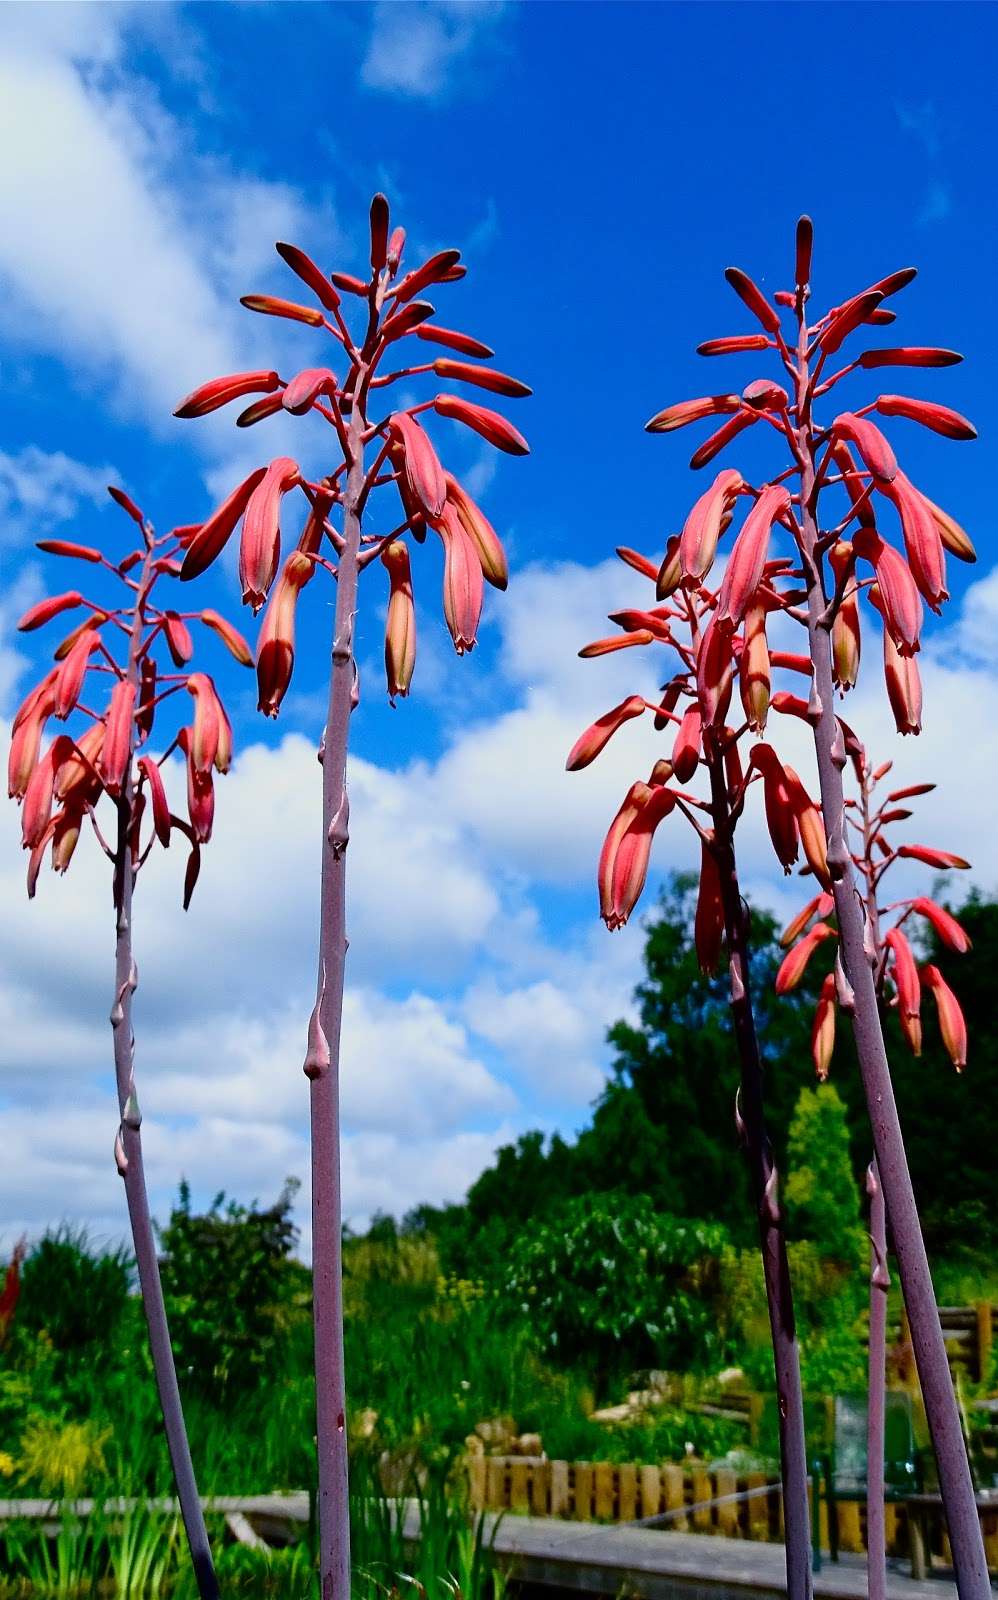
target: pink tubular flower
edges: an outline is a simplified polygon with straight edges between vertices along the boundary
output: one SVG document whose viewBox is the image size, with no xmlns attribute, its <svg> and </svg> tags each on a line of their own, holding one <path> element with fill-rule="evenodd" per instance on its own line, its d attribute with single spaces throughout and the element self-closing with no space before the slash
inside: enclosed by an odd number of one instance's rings
<svg viewBox="0 0 998 1600">
<path fill-rule="evenodd" d="M 447 504 L 436 528 L 444 546 L 445 559 L 443 589 L 443 605 L 445 620 L 458 654 L 469 652 L 475 646 L 483 599 L 483 575 L 476 548 L 451 505 Z"/>
<path fill-rule="evenodd" d="M 925 964 L 921 970 L 921 982 L 932 994 L 935 1002 L 942 1039 L 945 1047 L 957 1071 L 961 1072 L 967 1064 L 967 1031 L 964 1016 L 958 1000 L 935 964 Z"/>
<path fill-rule="evenodd" d="M 698 706 L 690 706 L 684 713 L 675 737 L 671 755 L 671 761 L 676 781 L 685 785 L 693 777 L 698 764 L 701 746 L 701 714 Z"/>
<path fill-rule="evenodd" d="M 723 394 L 693 399 L 675 403 L 656 414 L 645 425 L 645 431 L 652 433 L 665 433 L 712 416 L 739 412 L 741 404 L 739 396 L 735 394 Z"/>
<path fill-rule="evenodd" d="M 335 394 L 337 383 L 335 374 L 327 368 L 309 368 L 301 371 L 288 383 L 283 392 L 281 403 L 284 409 L 294 415 L 304 415 L 309 411 L 317 399 L 324 395 Z"/>
<path fill-rule="evenodd" d="M 835 418 L 832 425 L 833 435 L 854 445 L 865 464 L 878 483 L 891 482 L 897 474 L 897 462 L 889 443 L 877 427 L 866 418 L 859 417 L 847 412 Z"/>
<path fill-rule="evenodd" d="M 822 921 L 834 911 L 834 899 L 826 890 L 821 893 L 808 902 L 786 927 L 780 937 L 780 944 L 784 947 L 791 945 L 804 930 L 812 917 L 817 915 Z"/>
<path fill-rule="evenodd" d="M 750 757 L 752 766 L 762 774 L 767 825 L 776 855 L 787 874 L 798 859 L 799 849 L 795 812 L 786 773 L 774 749 L 769 744 L 761 743 L 753 746 Z"/>
<path fill-rule="evenodd" d="M 773 523 L 790 508 L 790 497 L 783 485 L 767 485 L 759 495 L 735 541 L 719 592 L 715 619 L 719 625 L 734 628 L 738 626 L 762 581 Z"/>
<path fill-rule="evenodd" d="M 55 681 L 55 695 L 54 714 L 60 720 L 65 720 L 75 707 L 80 695 L 90 656 L 100 643 L 96 632 L 93 628 L 83 631 L 61 665 Z"/>
<path fill-rule="evenodd" d="M 201 385 L 179 403 L 173 414 L 179 418 L 194 418 L 206 415 L 238 398 L 251 394 L 267 394 L 279 387 L 279 377 L 275 371 L 258 370 L 219 377 Z"/>
<path fill-rule="evenodd" d="M 724 519 L 730 516 L 731 508 L 744 481 L 738 470 L 727 468 L 720 471 L 711 486 L 695 503 L 687 517 L 680 537 L 679 558 L 683 576 L 699 583 L 706 575 L 712 566 Z"/>
<path fill-rule="evenodd" d="M 898 928 L 891 928 L 884 937 L 884 946 L 893 953 L 893 976 L 898 997 L 899 1008 L 903 1016 L 913 1019 L 918 1017 L 920 1009 L 920 987 L 917 967 L 911 947 L 904 933 Z"/>
<path fill-rule="evenodd" d="M 874 567 L 877 582 L 869 597 L 877 604 L 901 651 L 909 656 L 918 649 L 923 617 L 922 603 L 908 564 L 900 554 L 868 528 L 859 528 L 852 542 L 855 552 Z"/>
<path fill-rule="evenodd" d="M 694 944 L 700 969 L 707 975 L 716 972 L 719 962 L 724 931 L 724 913 L 719 870 L 715 855 L 708 843 L 701 840 L 701 868 L 694 924 Z"/>
<path fill-rule="evenodd" d="M 188 677 L 186 686 L 194 701 L 194 717 L 191 741 L 190 758 L 196 770 L 202 774 L 218 763 L 225 714 L 211 678 L 206 674 L 197 671 Z M 225 750 L 221 757 L 225 763 Z M 226 770 L 224 766 L 219 766 L 220 771 Z"/>
<path fill-rule="evenodd" d="M 446 484 L 443 470 L 431 441 L 417 420 L 403 412 L 393 414 L 389 422 L 389 435 L 397 441 L 401 451 L 405 483 L 411 497 L 429 519 L 436 519 L 442 514 L 446 498 Z"/>
<path fill-rule="evenodd" d="M 800 981 L 814 952 L 822 942 L 829 938 L 838 937 L 833 929 L 825 922 L 818 922 L 811 929 L 785 956 L 778 970 L 775 982 L 775 990 L 778 995 L 783 995 L 794 989 Z"/>
<path fill-rule="evenodd" d="M 484 579 L 494 587 L 502 591 L 506 589 L 508 582 L 508 567 L 504 549 L 488 519 L 451 473 L 445 472 L 446 499 L 452 505 L 463 528 L 476 550 Z"/>
<path fill-rule="evenodd" d="M 272 586 L 280 558 L 280 511 L 282 498 L 300 479 L 300 470 L 297 463 L 288 457 L 278 457 L 268 466 L 263 477 L 252 492 L 245 508 L 239 558 L 239 573 L 244 603 L 249 604 L 255 614 L 261 609 Z"/>
<path fill-rule="evenodd" d="M 156 834 L 164 848 L 169 847 L 171 832 L 170 811 L 160 770 L 156 761 L 148 757 L 141 757 L 138 762 L 139 771 L 148 783 L 152 805 L 153 824 Z"/>
<path fill-rule="evenodd" d="M 438 414 L 461 422 L 483 437 L 488 443 L 508 454 L 517 455 L 528 455 L 530 447 L 518 430 L 499 413 L 449 394 L 438 394 L 434 399 L 433 405 Z"/>
<path fill-rule="evenodd" d="M 944 548 L 959 559 L 970 563 L 977 562 L 976 550 L 971 540 L 962 527 L 945 511 L 923 494 L 921 497 L 930 510 L 936 523 Z"/>
<path fill-rule="evenodd" d="M 811 1051 L 817 1077 L 822 1083 L 827 1079 L 834 1050 L 836 1019 L 836 991 L 834 974 L 828 974 L 823 980 L 812 1026 L 811 1041 Z"/>
<path fill-rule="evenodd" d="M 220 554 L 243 514 L 251 496 L 263 479 L 267 469 L 257 468 L 233 490 L 204 523 L 187 548 L 180 575 L 182 580 L 188 581 L 200 575 Z"/>
<path fill-rule="evenodd" d="M 613 889 L 613 881 L 616 859 L 622 838 L 646 801 L 650 798 L 654 790 L 646 784 L 637 781 L 631 787 L 609 828 L 602 847 L 597 872 L 601 917 L 612 932 L 619 924 L 615 919 Z"/>
<path fill-rule="evenodd" d="M 881 395 L 876 402 L 876 408 L 882 415 L 906 418 L 917 422 L 937 433 L 954 440 L 974 440 L 977 436 L 977 431 L 967 419 L 955 411 L 937 403 L 896 395 Z"/>
<path fill-rule="evenodd" d="M 778 332 L 780 325 L 779 315 L 748 275 L 738 268 L 730 267 L 725 270 L 725 278 L 751 312 L 755 315 L 768 334 Z"/>
<path fill-rule="evenodd" d="M 408 695 L 414 669 L 416 650 L 416 626 L 409 556 L 406 546 L 400 541 L 394 541 L 382 551 L 381 560 L 389 574 L 390 590 L 385 635 L 385 663 L 389 697 L 393 706 L 396 698 Z"/>
<path fill-rule="evenodd" d="M 133 719 L 136 695 L 135 685 L 127 680 L 121 680 L 114 686 L 105 724 L 105 732 L 100 753 L 96 762 L 96 768 L 108 793 L 115 797 L 119 794 L 126 775 L 131 754 L 133 738 Z"/>
<path fill-rule="evenodd" d="M 44 727 L 54 708 L 53 672 L 43 682 L 26 700 L 15 718 L 8 758 L 8 793 L 11 798 L 22 799 L 37 761 Z"/>
<path fill-rule="evenodd" d="M 214 791 L 211 769 L 201 773 L 195 765 L 192 755 L 192 729 L 186 727 L 179 730 L 178 743 L 186 757 L 188 813 L 195 841 L 200 844 L 208 841 L 211 836 L 214 813 Z"/>
<path fill-rule="evenodd" d="M 758 414 L 750 409 L 742 408 L 703 442 L 690 458 L 690 466 L 692 470 L 698 470 L 715 459 L 722 449 L 742 432 L 757 421 Z"/>
<path fill-rule="evenodd" d="M 646 879 L 652 842 L 657 825 L 674 810 L 675 796 L 665 787 L 639 786 L 647 790 L 647 795 L 620 835 L 612 864 L 611 911 L 606 924 L 611 931 L 625 925 L 643 890 Z"/>
<path fill-rule="evenodd" d="M 566 761 L 566 771 L 578 771 L 586 767 L 597 757 L 613 735 L 625 722 L 642 714 L 646 708 L 644 698 L 639 695 L 632 695 L 604 714 L 585 730 L 573 746 Z"/>
<path fill-rule="evenodd" d="M 54 792 L 55 774 L 73 750 L 73 741 L 64 733 L 55 738 L 49 748 L 35 766 L 27 785 L 22 806 L 22 843 L 24 848 L 31 849 L 41 840 L 47 828 L 51 814 Z"/>
<path fill-rule="evenodd" d="M 911 909 L 930 923 L 941 942 L 958 953 L 966 953 L 971 947 L 971 941 L 959 922 L 946 910 L 928 897 L 918 897 L 910 902 Z"/>
<path fill-rule="evenodd" d="M 294 659 L 296 609 L 299 595 L 314 574 L 314 564 L 305 553 L 296 550 L 287 558 L 281 575 L 273 589 L 261 627 L 257 651 L 258 705 L 261 712 L 270 717 L 276 717 L 291 681 Z"/>
<path fill-rule="evenodd" d="M 216 611 L 207 607 L 200 615 L 201 622 L 215 632 L 225 645 L 229 652 L 239 664 L 248 667 L 253 667 L 253 655 L 248 643 L 237 629 Z"/>
<path fill-rule="evenodd" d="M 770 701 L 771 684 L 770 673 L 770 657 L 766 629 L 766 614 L 763 606 L 754 603 L 746 613 L 742 648 L 739 660 L 739 683 L 742 705 L 751 729 L 761 734 L 765 727 Z"/>
<path fill-rule="evenodd" d="M 785 765 L 783 770 L 796 825 L 805 856 L 815 876 L 826 890 L 830 890 L 831 886 L 827 862 L 827 846 L 824 826 L 820 812 L 810 797 L 795 770 Z"/>
<path fill-rule="evenodd" d="M 854 583 L 846 589 L 834 618 L 832 628 L 833 681 L 844 693 L 857 683 L 861 654 L 861 633 L 857 593 Z M 837 583 L 843 581 L 852 559 L 853 547 L 849 541 L 839 541 L 829 550 L 829 561 Z"/>
<path fill-rule="evenodd" d="M 704 724 L 710 726 L 724 722 L 731 697 L 733 678 L 733 648 L 730 633 L 718 625 L 713 616 L 700 638 L 696 660 L 697 692 Z"/>
<path fill-rule="evenodd" d="M 922 692 L 920 675 L 916 660 L 912 657 L 901 655 L 885 622 L 883 633 L 884 673 L 888 696 L 898 732 L 903 735 L 920 733 L 922 722 Z"/>
<path fill-rule="evenodd" d="M 28 609 L 17 622 L 17 631 L 26 632 L 34 631 L 65 611 L 76 608 L 83 603 L 83 596 L 77 591 L 67 591 L 62 594 L 44 599 Z"/>
<path fill-rule="evenodd" d="M 916 585 L 931 608 L 938 613 L 949 592 L 946 586 L 945 559 L 939 527 L 930 505 L 900 470 L 892 484 L 881 486 L 881 491 L 894 503 L 900 518 L 909 566 Z"/>
<path fill-rule="evenodd" d="M 950 852 L 920 845 L 909 845 L 905 844 L 898 847 L 896 853 L 901 858 L 913 859 L 941 871 L 957 869 L 969 869 L 971 863 L 962 857 Z"/>
<path fill-rule="evenodd" d="M 101 786 L 99 763 L 105 736 L 105 722 L 94 722 L 75 742 L 75 746 L 55 772 L 54 797 L 70 810 L 81 804 L 81 797 L 95 791 L 99 794 Z"/>
</svg>

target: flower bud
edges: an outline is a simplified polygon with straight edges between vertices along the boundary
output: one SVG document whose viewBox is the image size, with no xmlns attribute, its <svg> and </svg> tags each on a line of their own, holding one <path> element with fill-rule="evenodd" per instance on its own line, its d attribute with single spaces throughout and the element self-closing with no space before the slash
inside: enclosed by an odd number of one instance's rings
<svg viewBox="0 0 998 1600">
<path fill-rule="evenodd" d="M 654 834 L 658 824 L 674 810 L 675 798 L 667 788 L 649 789 L 637 811 L 620 836 L 613 862 L 612 881 L 612 909 L 606 925 L 612 930 L 624 926 L 637 903 L 644 888 Z"/>
<path fill-rule="evenodd" d="M 215 610 L 207 608 L 201 614 L 200 619 L 202 623 L 212 629 L 220 638 L 234 659 L 241 665 L 247 667 L 253 667 L 253 655 L 247 642 L 237 629 Z"/>
<path fill-rule="evenodd" d="M 466 355 L 487 359 L 493 356 L 494 352 L 489 346 L 478 340 L 459 331 L 448 329 L 434 324 L 424 323 L 414 330 L 417 338 L 442 345 Z"/>
<path fill-rule="evenodd" d="M 696 353 L 702 356 L 715 356 L 724 354 L 766 350 L 772 347 L 770 341 L 764 334 L 752 334 L 748 335 L 728 336 L 706 341 L 697 346 Z"/>
<path fill-rule="evenodd" d="M 163 635 L 175 667 L 182 668 L 192 659 L 194 650 L 192 637 L 185 621 L 174 611 L 168 611 L 164 613 Z"/>
<path fill-rule="evenodd" d="M 762 580 L 773 523 L 790 509 L 790 497 L 783 485 L 766 485 L 761 492 L 735 541 L 719 592 L 715 619 L 718 625 L 734 628 L 740 623 Z"/>
<path fill-rule="evenodd" d="M 949 596 L 946 584 L 945 559 L 939 527 L 929 504 L 900 470 L 893 483 L 881 486 L 881 491 L 893 502 L 900 518 L 910 571 L 919 590 L 933 610 L 938 613 L 942 602 Z"/>
<path fill-rule="evenodd" d="M 977 430 L 964 416 L 949 408 L 932 402 L 896 395 L 880 395 L 876 402 L 876 409 L 883 415 L 913 420 L 945 437 L 956 440 L 971 440 L 977 438 Z"/>
<path fill-rule="evenodd" d="M 322 312 L 312 307 L 308 307 L 276 297 L 259 295 L 247 295 L 240 297 L 240 303 L 246 308 L 256 312 L 303 323 L 313 326 L 322 326 L 324 320 Z"/>
<path fill-rule="evenodd" d="M 927 964 L 921 968 L 921 982 L 932 993 L 936 1006 L 940 1030 L 944 1046 L 958 1073 L 965 1068 L 967 1056 L 967 1030 L 962 1010 L 954 993 L 935 964 Z"/>
<path fill-rule="evenodd" d="M 913 859 L 940 871 L 946 871 L 956 869 L 969 869 L 970 861 L 950 852 L 919 845 L 904 845 L 897 847 L 896 855 L 901 858 Z"/>
<path fill-rule="evenodd" d="M 834 898 L 827 892 L 823 892 L 807 903 L 786 927 L 780 937 L 780 946 L 787 947 L 792 944 L 803 931 L 812 917 L 816 915 L 823 920 L 834 911 Z"/>
<path fill-rule="evenodd" d="M 446 485 L 444 473 L 431 441 L 418 421 L 404 412 L 393 414 L 389 421 L 389 435 L 399 443 L 402 454 L 402 469 L 409 494 L 429 519 L 441 516 L 446 498 Z"/>
<path fill-rule="evenodd" d="M 85 798 L 98 797 L 101 787 L 98 765 L 105 738 L 105 723 L 97 720 L 75 741 L 75 745 L 55 772 L 54 785 L 54 798 L 69 809 L 80 806 Z"/>
<path fill-rule="evenodd" d="M 712 566 L 724 516 L 731 508 L 744 481 L 737 470 L 728 468 L 720 471 L 711 486 L 695 503 L 685 521 L 679 544 L 679 558 L 683 576 L 698 582 L 702 581 Z"/>
<path fill-rule="evenodd" d="M 940 941 L 948 947 L 962 954 L 967 952 L 971 947 L 971 942 L 968 936 L 957 920 L 947 911 L 931 899 L 924 897 L 918 897 L 910 902 L 911 909 L 929 921 Z"/>
<path fill-rule="evenodd" d="M 770 658 L 766 630 L 766 614 L 763 605 L 753 604 L 745 616 L 744 641 L 739 660 L 739 682 L 741 702 L 750 726 L 757 733 L 764 732 L 770 701 Z"/>
<path fill-rule="evenodd" d="M 148 783 L 150 792 L 154 830 L 164 848 L 169 848 L 171 832 L 170 811 L 159 766 L 152 758 L 143 756 L 138 762 L 138 768 L 140 773 Z"/>
<path fill-rule="evenodd" d="M 83 603 L 83 596 L 77 591 L 68 591 L 62 594 L 44 599 L 28 609 L 17 622 L 17 631 L 28 632 L 33 631 L 67 610 L 74 609 Z"/>
<path fill-rule="evenodd" d="M 675 737 L 671 755 L 671 762 L 677 782 L 684 784 L 688 783 L 695 773 L 699 760 L 701 745 L 701 714 L 698 706 L 690 706 L 684 713 Z"/>
<path fill-rule="evenodd" d="M 244 603 L 249 604 L 255 614 L 262 608 L 272 585 L 280 558 L 280 511 L 282 498 L 300 480 L 300 470 L 297 463 L 288 457 L 279 457 L 270 463 L 263 477 L 251 494 L 245 508 L 239 558 L 239 573 Z"/>
<path fill-rule="evenodd" d="M 322 305 L 329 310 L 336 310 L 340 303 L 340 298 L 331 282 L 305 253 L 295 246 L 279 241 L 275 248 L 296 275 L 311 288 Z"/>
<path fill-rule="evenodd" d="M 837 608 L 832 627 L 832 651 L 833 681 L 844 693 L 854 687 L 858 679 L 861 651 L 861 632 L 856 585 L 852 583 L 847 586 Z M 852 561 L 853 547 L 849 541 L 839 541 L 829 550 L 829 560 L 837 583 L 842 582 Z"/>
<path fill-rule="evenodd" d="M 202 573 L 220 554 L 244 512 L 250 497 L 264 478 L 267 469 L 262 467 L 255 470 L 234 489 L 205 522 L 188 546 L 180 575 L 182 581 L 189 581 Z"/>
<path fill-rule="evenodd" d="M 452 505 L 448 503 L 436 529 L 444 546 L 443 610 L 446 623 L 458 654 L 469 652 L 475 645 L 483 598 L 483 582 L 482 569 L 474 543 L 465 531 Z"/>
<path fill-rule="evenodd" d="M 75 707 L 80 696 L 90 656 L 100 642 L 94 629 L 87 629 L 82 632 L 60 667 L 55 682 L 55 694 L 54 713 L 59 720 L 65 720 Z"/>
<path fill-rule="evenodd" d="M 414 668 L 416 649 L 416 627 L 409 555 L 405 543 L 394 541 L 382 551 L 381 560 L 389 574 L 390 588 L 385 637 L 385 663 L 389 698 L 394 706 L 396 697 L 408 695 Z"/>
<path fill-rule="evenodd" d="M 279 386 L 279 377 L 275 371 L 262 369 L 219 377 L 199 386 L 175 408 L 173 416 L 184 419 L 204 416 L 237 399 L 249 394 L 269 394 Z"/>
<path fill-rule="evenodd" d="M 448 394 L 439 394 L 434 398 L 433 405 L 438 414 L 460 421 L 477 433 L 496 448 L 513 455 L 527 455 L 530 448 L 523 436 L 499 413 Z"/>
<path fill-rule="evenodd" d="M 828 872 L 826 835 L 822 818 L 817 807 L 808 794 L 796 772 L 790 766 L 784 766 L 784 772 L 798 833 L 808 864 L 818 880 L 826 890 L 831 890 L 831 880 Z"/>
<path fill-rule="evenodd" d="M 828 1077 L 834 1049 L 836 1016 L 836 990 L 834 973 L 824 978 L 816 1007 L 811 1036 L 811 1051 L 817 1079 L 823 1083 Z"/>
<path fill-rule="evenodd" d="M 780 326 L 779 315 L 751 279 L 740 269 L 731 267 L 725 270 L 725 278 L 747 307 L 757 318 L 768 333 L 776 333 Z"/>
<path fill-rule="evenodd" d="M 741 403 L 738 395 L 730 393 L 692 399 L 675 403 L 656 414 L 645 424 L 645 431 L 652 433 L 666 433 L 715 415 L 737 413 L 740 409 Z"/>
<path fill-rule="evenodd" d="M 197 771 L 202 774 L 208 771 L 216 761 L 221 731 L 222 708 L 214 685 L 209 675 L 196 671 L 188 677 L 186 687 L 194 700 L 194 717 L 190 747 L 190 758 Z"/>
<path fill-rule="evenodd" d="M 100 753 L 95 763 L 97 771 L 108 793 L 116 797 L 120 793 L 128 770 L 133 744 L 133 718 L 136 695 L 135 684 L 124 678 L 115 684 L 105 722 L 105 732 Z"/>
<path fill-rule="evenodd" d="M 827 923 L 818 922 L 811 929 L 785 956 L 778 970 L 775 982 L 775 990 L 778 995 L 783 995 L 793 990 L 801 980 L 814 952 L 825 939 L 838 937 L 835 932 Z"/>
<path fill-rule="evenodd" d="M 261 627 L 257 648 L 258 708 L 267 716 L 276 717 L 291 681 L 294 659 L 295 631 L 295 615 L 299 594 L 313 576 L 314 564 L 303 552 L 295 551 L 287 558 L 281 575 L 274 587 Z"/>
<path fill-rule="evenodd" d="M 46 834 L 52 810 L 55 773 L 73 751 L 73 741 L 63 734 L 58 735 L 33 769 L 25 791 L 21 817 L 23 848 L 33 849 Z"/>
<path fill-rule="evenodd" d="M 639 695 L 632 695 L 604 714 L 585 730 L 573 746 L 566 761 L 566 771 L 578 771 L 588 766 L 601 752 L 615 732 L 626 722 L 642 714 L 646 709 L 643 697 Z"/>
<path fill-rule="evenodd" d="M 210 767 L 205 773 L 198 770 L 192 758 L 192 730 L 186 726 L 179 731 L 178 742 L 186 757 L 188 813 L 195 841 L 200 844 L 208 841 L 211 835 L 214 812 L 214 790 Z"/>
<path fill-rule="evenodd" d="M 36 541 L 36 548 L 45 553 L 61 556 L 81 559 L 93 564 L 99 564 L 103 558 L 99 549 L 59 539 L 43 539 Z"/>
<path fill-rule="evenodd" d="M 690 466 L 692 470 L 698 470 L 709 463 L 739 434 L 758 420 L 758 413 L 748 409 L 741 409 L 702 443 L 690 458 Z"/>
<path fill-rule="evenodd" d="M 884 542 L 871 528 L 859 528 L 853 540 L 854 552 L 873 566 L 878 583 L 869 591 L 869 597 L 881 612 L 900 650 L 908 656 L 919 648 L 919 639 L 923 618 L 923 610 L 917 587 L 908 564 L 896 549 Z"/>
<path fill-rule="evenodd" d="M 461 524 L 476 550 L 485 580 L 503 592 L 508 585 L 508 567 L 504 549 L 493 528 L 476 503 L 449 472 L 445 472 L 446 498 L 454 509 Z"/>
<path fill-rule="evenodd" d="M 922 694 L 920 674 L 915 658 L 908 656 L 902 657 L 886 624 L 883 630 L 884 670 L 886 687 L 897 730 L 901 734 L 919 734 L 921 730 L 922 708 Z"/>
<path fill-rule="evenodd" d="M 866 466 L 878 483 L 892 482 L 897 472 L 897 462 L 890 445 L 878 428 L 866 418 L 846 412 L 835 418 L 832 425 L 833 435 L 854 445 Z"/>
<path fill-rule="evenodd" d="M 694 923 L 694 946 L 701 971 L 708 975 L 717 972 L 725 926 L 719 869 L 714 851 L 701 839 L 701 866 Z"/>
</svg>

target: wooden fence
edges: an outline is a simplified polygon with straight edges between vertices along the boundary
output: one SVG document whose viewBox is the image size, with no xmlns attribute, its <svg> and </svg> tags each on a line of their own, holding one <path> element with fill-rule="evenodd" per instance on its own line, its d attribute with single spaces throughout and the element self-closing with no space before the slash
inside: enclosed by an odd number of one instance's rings
<svg viewBox="0 0 998 1600">
<path fill-rule="evenodd" d="M 939 1314 L 951 1369 L 961 1369 L 972 1381 L 979 1382 L 986 1378 L 990 1369 L 995 1329 L 996 1308 L 989 1303 L 984 1302 L 971 1306 L 939 1306 Z M 900 1315 L 889 1319 L 887 1331 L 888 1344 L 901 1352 L 899 1377 L 911 1383 L 917 1382 L 907 1316 L 902 1308 Z"/>
<path fill-rule="evenodd" d="M 584 1521 L 629 1522 L 667 1512 L 676 1512 L 667 1525 L 670 1529 L 777 1543 L 783 1539 L 782 1499 L 779 1478 L 761 1473 L 740 1473 L 691 1465 L 651 1465 L 554 1461 L 539 1457 L 474 1457 L 468 1459 L 471 1503 L 475 1510 L 512 1512 Z M 866 1548 L 866 1511 L 863 1502 L 844 1500 L 834 1502 L 840 1550 L 862 1554 Z M 905 1504 L 888 1503 L 885 1509 L 888 1554 L 903 1556 L 910 1552 Z M 998 1500 L 983 1518 L 988 1566 L 998 1572 Z M 930 1529 L 930 1550 L 949 1565 L 948 1544 L 940 1510 Z M 820 1503 L 820 1539 L 823 1550 L 829 1548 L 829 1508 L 823 1494 Z M 702 1504 L 744 1491 L 764 1488 L 769 1492 L 713 1505 Z"/>
</svg>

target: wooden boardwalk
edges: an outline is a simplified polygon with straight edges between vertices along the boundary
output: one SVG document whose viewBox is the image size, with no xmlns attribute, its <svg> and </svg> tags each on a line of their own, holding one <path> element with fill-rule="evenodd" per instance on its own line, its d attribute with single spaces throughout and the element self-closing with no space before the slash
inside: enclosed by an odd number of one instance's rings
<svg viewBox="0 0 998 1600">
<path fill-rule="evenodd" d="M 519 1515 L 486 1513 L 487 1534 L 511 1576 L 527 1584 L 583 1594 L 633 1597 L 637 1600 L 783 1600 L 786 1594 L 784 1551 L 782 1545 L 692 1533 Z M 234 1519 L 245 1519 L 257 1536 L 281 1541 L 308 1522 L 308 1495 L 294 1494 L 205 1498 L 206 1512 L 224 1516 L 235 1534 Z M 816 1600 L 867 1600 L 866 1558 L 846 1554 L 837 1564 L 825 1560 L 813 1583 Z M 943 1575 L 918 1581 L 908 1576 L 907 1563 L 892 1561 L 888 1573 L 887 1600 L 956 1600 L 956 1585 Z M 51 1501 L 0 1500 L 0 1521 L 27 1517 L 59 1526 Z M 418 1506 L 410 1501 L 406 1517 L 406 1534 L 415 1540 L 419 1534 Z M 93 1501 L 80 1500 L 71 1508 L 84 1517 L 93 1509 Z M 134 1501 L 108 1501 L 106 1511 L 126 1511 Z M 150 1503 L 162 1511 L 175 1511 L 176 1502 L 166 1499 Z"/>
<path fill-rule="evenodd" d="M 784 1548 L 780 1545 L 661 1530 L 535 1518 L 507 1513 L 498 1519 L 494 1546 L 513 1576 L 527 1583 L 590 1594 L 638 1596 L 643 1600 L 779 1600 L 786 1595 Z M 814 1596 L 829 1600 L 867 1600 L 867 1575 L 864 1557 L 848 1556 L 835 1563 L 823 1560 L 822 1571 L 814 1576 Z M 892 1562 L 888 1574 L 888 1600 L 956 1600 L 956 1584 L 944 1577 L 916 1581 L 897 1563 Z"/>
</svg>

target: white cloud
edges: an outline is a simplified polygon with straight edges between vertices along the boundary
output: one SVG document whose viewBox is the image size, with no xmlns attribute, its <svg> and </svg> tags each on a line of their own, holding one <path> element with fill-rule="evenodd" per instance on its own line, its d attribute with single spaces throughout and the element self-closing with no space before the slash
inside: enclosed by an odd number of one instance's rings
<svg viewBox="0 0 998 1600">
<path fill-rule="evenodd" d="M 0 542 L 8 544 L 45 536 L 71 519 L 81 507 L 105 510 L 111 503 L 106 491 L 109 483 L 121 484 L 121 476 L 113 466 L 89 467 L 60 451 L 46 452 L 34 445 L 29 445 L 14 453 L 0 451 Z"/>
<path fill-rule="evenodd" d="M 491 0 L 433 0 L 433 4 L 415 0 L 403 5 L 383 0 L 373 7 L 371 35 L 361 70 L 362 81 L 370 88 L 400 92 L 424 99 L 434 98 L 451 85 L 454 64 L 488 39 L 505 7 Z"/>
<path fill-rule="evenodd" d="M 134 28 L 161 45 L 164 68 L 175 76 L 169 28 L 159 41 L 143 6 L 0 7 L 0 203 L 6 224 L 0 237 L 0 324 L 11 341 L 58 356 L 75 386 L 101 385 L 103 401 L 161 431 L 177 428 L 170 415 L 178 400 L 204 378 L 286 355 L 291 367 L 303 342 L 267 319 L 253 319 L 236 304 L 238 294 L 267 286 L 251 279 L 277 270 L 273 239 L 301 234 L 306 222 L 302 198 L 287 185 L 266 182 L 195 146 L 190 129 L 165 110 L 152 83 L 127 70 Z M 223 414 L 184 434 L 206 456 L 232 452 L 231 420 Z M 334 223 L 326 216 L 326 246 L 339 242 Z"/>
</svg>

